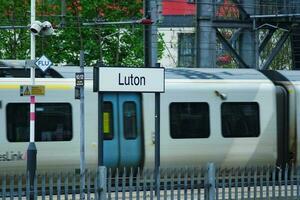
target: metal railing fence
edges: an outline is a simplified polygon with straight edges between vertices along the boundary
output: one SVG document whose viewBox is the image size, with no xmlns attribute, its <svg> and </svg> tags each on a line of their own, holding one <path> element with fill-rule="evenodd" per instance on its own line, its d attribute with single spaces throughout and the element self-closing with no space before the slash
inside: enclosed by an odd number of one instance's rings
<svg viewBox="0 0 300 200">
<path fill-rule="evenodd" d="M 210 163 L 207 167 L 161 169 L 159 179 L 155 180 L 154 169 L 134 169 L 130 168 L 118 169 L 108 169 L 102 167 L 95 171 L 86 171 L 85 189 L 80 189 L 80 175 L 75 173 L 50 173 L 38 174 L 34 179 L 33 187 L 30 187 L 30 181 L 29 176 L 23 175 L 1 175 L 0 188 L 0 199 L 4 200 L 11 199 L 59 199 L 80 199 L 80 194 L 84 193 L 85 199 L 92 200 L 103 200 L 134 199 L 138 200 L 153 199 L 174 200 L 172 199 L 193 200 L 208 199 L 206 200 L 220 199 L 300 199 L 300 167 L 288 166 L 283 169 L 268 166 L 264 167 L 224 168 L 215 168 L 214 164 Z"/>
</svg>

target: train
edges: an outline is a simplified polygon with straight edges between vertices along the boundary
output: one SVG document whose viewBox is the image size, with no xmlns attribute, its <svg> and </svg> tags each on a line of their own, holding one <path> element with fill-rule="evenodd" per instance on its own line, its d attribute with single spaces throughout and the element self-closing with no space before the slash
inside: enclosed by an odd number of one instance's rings
<svg viewBox="0 0 300 200">
<path fill-rule="evenodd" d="M 165 68 L 165 92 L 160 94 L 160 164 L 161 168 L 170 167 L 178 167 L 201 166 L 211 161 L 219 166 L 251 166 L 299 164 L 300 158 L 300 109 L 299 105 L 300 97 L 300 71 L 262 71 L 254 69 L 190 68 Z M 35 142 L 37 149 L 37 171 L 50 171 L 80 169 L 80 101 L 75 98 L 75 72 L 79 71 L 79 67 L 53 67 L 45 73 L 37 71 L 35 80 L 37 85 L 44 85 L 46 91 L 44 96 L 36 96 L 36 105 Z M 155 160 L 155 93 L 119 92 L 103 93 L 102 129 L 104 136 L 104 145 L 103 149 L 104 165 L 111 168 L 124 167 L 132 167 L 153 168 Z M 1 172 L 22 171 L 26 169 L 26 153 L 29 141 L 29 96 L 20 96 L 20 85 L 31 85 L 28 68 L 22 67 L 1 67 L 0 69 L 0 166 Z M 98 108 L 99 104 L 98 93 L 93 91 L 93 76 L 92 67 L 84 67 L 86 76 L 84 89 L 85 109 L 85 154 L 86 168 L 93 169 L 97 168 L 98 158 L 99 117 Z"/>
</svg>

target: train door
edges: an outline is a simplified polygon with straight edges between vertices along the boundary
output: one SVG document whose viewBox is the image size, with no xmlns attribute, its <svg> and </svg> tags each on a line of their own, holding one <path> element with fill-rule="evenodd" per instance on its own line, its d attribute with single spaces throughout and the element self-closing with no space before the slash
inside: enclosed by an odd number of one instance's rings
<svg viewBox="0 0 300 200">
<path fill-rule="evenodd" d="M 141 103 L 140 96 L 135 93 L 108 93 L 103 96 L 104 105 L 103 108 L 103 121 L 104 145 L 104 164 L 109 167 L 126 166 L 137 166 L 140 164 L 142 157 L 142 122 Z"/>
</svg>

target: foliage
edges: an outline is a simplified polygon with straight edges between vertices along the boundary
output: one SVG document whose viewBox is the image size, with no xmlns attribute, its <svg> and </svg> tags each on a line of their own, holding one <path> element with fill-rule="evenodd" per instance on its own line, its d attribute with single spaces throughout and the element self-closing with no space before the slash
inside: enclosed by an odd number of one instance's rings
<svg viewBox="0 0 300 200">
<path fill-rule="evenodd" d="M 65 0 L 66 4 L 66 16 L 62 17 L 63 0 L 36 0 L 36 19 L 40 21 L 50 21 L 53 25 L 55 29 L 55 34 L 47 37 L 36 37 L 36 56 L 38 57 L 44 54 L 55 63 L 73 64 L 78 65 L 80 48 L 83 48 L 86 54 L 85 59 L 87 65 L 95 64 L 97 60 L 102 59 L 107 65 L 126 65 L 143 66 L 143 25 L 109 26 L 83 26 L 83 22 L 108 21 L 120 21 L 138 19 L 142 18 L 142 1 L 138 0 L 117 1 L 113 0 Z M 30 54 L 30 35 L 28 29 L 22 29 L 17 28 L 8 30 L 0 30 L 0 59 L 28 59 Z M 30 0 L 24 0 L 12 1 L 0 0 L 0 26 L 25 25 L 30 24 Z M 159 55 L 163 55 L 160 47 Z"/>
<path fill-rule="evenodd" d="M 291 42 L 289 37 L 288 40 L 284 44 L 281 49 L 272 61 L 268 69 L 274 69 L 272 70 L 281 69 L 292 69 L 292 57 Z M 217 66 L 224 68 L 235 68 L 240 64 L 235 60 L 233 55 L 230 55 L 230 52 L 225 49 L 218 39 L 217 48 Z M 274 33 L 262 52 L 260 52 L 258 64 L 260 68 L 262 67 L 271 54 L 273 49 L 275 48 L 285 30 L 278 29 Z M 229 42 L 234 33 L 235 29 L 219 29 L 224 38 Z M 258 31 L 258 44 L 261 44 L 268 31 L 263 29 Z M 231 42 L 234 47 L 238 47 L 239 46 L 232 41 Z"/>
<path fill-rule="evenodd" d="M 292 53 L 290 37 L 289 37 L 287 41 L 286 41 L 281 49 L 276 56 L 272 61 L 269 67 L 269 69 L 291 69 L 292 67 Z M 260 65 L 262 65 L 268 58 L 271 53 L 271 52 L 276 46 L 284 31 L 280 29 L 276 31 L 275 31 L 272 37 L 260 55 Z M 262 41 L 267 32 L 266 30 L 263 30 L 259 32 L 259 38 L 260 42 Z"/>
</svg>

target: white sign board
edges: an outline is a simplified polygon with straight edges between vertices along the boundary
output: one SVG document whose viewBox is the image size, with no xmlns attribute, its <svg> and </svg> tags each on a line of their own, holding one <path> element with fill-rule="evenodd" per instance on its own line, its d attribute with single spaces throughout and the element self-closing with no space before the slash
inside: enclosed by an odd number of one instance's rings
<svg viewBox="0 0 300 200">
<path fill-rule="evenodd" d="M 139 68 L 117 67 L 99 67 L 99 91 L 102 92 L 164 92 L 165 87 L 165 83 L 164 68 Z"/>
<path fill-rule="evenodd" d="M 47 57 L 43 55 L 44 56 L 40 57 L 35 63 L 37 67 L 38 66 L 41 70 L 45 72 L 52 64 L 52 63 Z"/>
</svg>

